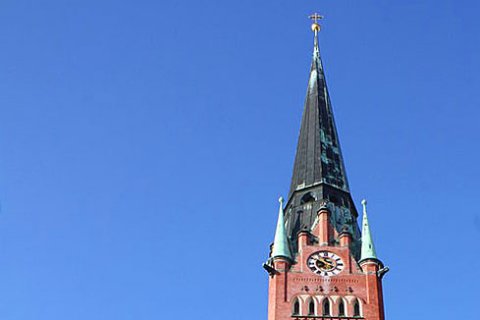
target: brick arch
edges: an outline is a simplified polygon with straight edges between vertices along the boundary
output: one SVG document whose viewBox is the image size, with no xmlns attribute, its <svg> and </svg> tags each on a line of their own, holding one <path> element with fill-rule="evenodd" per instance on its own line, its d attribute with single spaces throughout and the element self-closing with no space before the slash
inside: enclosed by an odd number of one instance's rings
<svg viewBox="0 0 480 320">
<path fill-rule="evenodd" d="M 291 300 L 291 309 L 292 315 L 303 315 L 303 313 L 302 311 L 304 302 L 301 296 L 293 296 Z M 295 312 L 295 303 L 298 303 L 298 312 Z"/>
<path fill-rule="evenodd" d="M 346 310 L 348 303 L 346 299 L 342 296 L 338 295 L 332 295 L 330 296 L 329 296 L 332 303 L 331 310 L 332 316 L 337 316 L 339 307 L 341 301 L 343 301 L 343 303 Z"/>
<path fill-rule="evenodd" d="M 363 304 L 361 300 L 361 299 L 356 298 L 352 300 L 351 303 L 352 316 L 363 316 Z M 355 309 L 355 305 L 358 304 L 358 314 L 356 314 Z"/>
<path fill-rule="evenodd" d="M 343 297 L 338 297 L 338 298 L 336 301 L 334 313 L 334 315 L 343 316 L 349 316 L 350 314 L 348 308 L 349 305 L 347 300 Z M 343 302 L 343 314 L 341 314 L 340 310 L 340 306 Z"/>
<path fill-rule="evenodd" d="M 333 315 L 332 314 L 333 308 L 335 304 L 332 298 L 328 296 L 323 296 L 319 301 L 318 307 L 319 305 L 318 311 L 317 311 L 319 315 L 327 315 L 325 312 L 328 311 L 328 315 Z M 326 304 L 327 302 L 328 304 L 328 310 L 325 310 Z"/>
<path fill-rule="evenodd" d="M 318 302 L 315 296 L 309 296 L 305 299 L 304 314 L 307 315 L 317 315 L 318 313 Z M 311 310 L 311 303 L 313 303 L 313 310 Z"/>
<path fill-rule="evenodd" d="M 365 315 L 364 314 L 364 305 L 367 303 L 361 298 L 353 295 L 344 296 L 347 303 L 346 306 L 346 311 L 348 316 L 354 316 L 354 308 L 355 302 L 358 302 L 360 313 L 361 316 Z"/>
<path fill-rule="evenodd" d="M 362 305 L 365 304 L 366 304 L 366 302 L 363 298 L 353 295 L 347 295 L 343 297 L 345 298 L 344 299 L 348 302 L 346 303 L 350 304 L 356 299 L 358 299 Z"/>
</svg>

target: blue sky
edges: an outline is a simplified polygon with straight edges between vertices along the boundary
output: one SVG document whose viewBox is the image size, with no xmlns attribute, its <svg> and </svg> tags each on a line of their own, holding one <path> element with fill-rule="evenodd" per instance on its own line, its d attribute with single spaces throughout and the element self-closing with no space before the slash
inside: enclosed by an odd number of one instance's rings
<svg viewBox="0 0 480 320">
<path fill-rule="evenodd" d="M 261 267 L 273 237 L 279 195 L 288 191 L 312 51 L 312 36 L 307 15 L 316 10 L 327 16 L 321 36 L 321 49 L 352 193 L 357 205 L 363 197 L 368 197 L 370 221 L 379 256 L 391 269 L 384 282 L 387 319 L 477 319 L 480 227 L 479 196 L 480 160 L 478 122 L 480 116 L 479 5 L 474 1 L 274 1 L 89 1 L 37 1 L 5 0 L 0 3 L 0 318 L 4 320 L 83 319 L 266 319 L 267 276 Z"/>
</svg>

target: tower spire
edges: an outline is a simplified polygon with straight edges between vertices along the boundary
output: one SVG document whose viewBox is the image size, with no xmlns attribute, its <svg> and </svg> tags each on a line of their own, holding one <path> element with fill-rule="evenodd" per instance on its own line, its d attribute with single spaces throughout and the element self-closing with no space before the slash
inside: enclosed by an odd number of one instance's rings
<svg viewBox="0 0 480 320">
<path fill-rule="evenodd" d="M 316 13 L 310 16 L 314 22 L 311 27 L 314 34 L 314 46 L 313 57 L 311 65 L 309 81 L 302 120 L 289 196 L 291 197 L 294 192 L 303 188 L 324 183 L 344 191 L 348 191 L 348 186 L 335 124 L 327 85 L 320 54 L 318 35 L 320 28 L 318 20 L 324 18 Z"/>
<path fill-rule="evenodd" d="M 279 197 L 279 204 L 280 202 L 279 209 L 278 220 L 275 234 L 272 254 L 272 258 L 282 257 L 290 260 L 294 260 L 293 259 L 288 241 L 288 238 L 286 233 L 284 220 L 283 201 L 283 197 Z"/>
<path fill-rule="evenodd" d="M 321 28 L 318 22 L 323 17 L 314 12 L 309 18 L 314 21 L 311 26 L 314 37 L 313 54 L 303 113 L 301 123 L 288 200 L 286 208 L 287 233 L 291 241 L 294 254 L 297 250 L 296 243 L 296 234 L 303 229 L 310 229 L 314 224 L 318 211 L 323 203 L 328 203 L 335 229 L 340 232 L 347 228 L 352 235 L 353 245 L 355 256 L 359 258 L 359 240 L 360 234 L 356 219 L 358 214 L 350 194 L 347 178 L 330 99 L 320 52 L 318 34 Z"/>
<path fill-rule="evenodd" d="M 368 259 L 377 259 L 376 251 L 374 245 L 370 230 L 368 221 L 366 205 L 367 205 L 366 199 L 362 200 L 363 212 L 362 230 L 362 234 L 361 243 L 362 241 L 361 250 L 361 256 L 360 261 Z"/>
<path fill-rule="evenodd" d="M 385 320 L 383 302 L 382 277 L 389 270 L 377 258 L 369 226 L 365 200 L 362 201 L 363 209 L 363 235 L 357 221 L 359 217 L 349 189 L 339 143 L 319 47 L 320 15 L 316 13 L 308 17 L 313 20 L 311 27 L 314 38 L 312 59 L 305 101 L 288 200 L 285 205 L 281 197 L 273 246 L 270 246 L 269 259 L 263 265 L 269 276 L 268 320 L 311 319 L 315 318 Z M 333 297 L 340 302 L 332 304 Z"/>
</svg>

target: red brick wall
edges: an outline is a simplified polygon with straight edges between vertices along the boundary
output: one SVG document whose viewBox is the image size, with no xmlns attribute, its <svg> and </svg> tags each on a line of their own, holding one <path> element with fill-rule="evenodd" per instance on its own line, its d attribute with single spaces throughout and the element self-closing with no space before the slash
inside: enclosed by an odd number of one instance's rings
<svg viewBox="0 0 480 320">
<path fill-rule="evenodd" d="M 301 315 L 308 315 L 308 300 L 313 299 L 316 304 L 316 315 L 322 315 L 322 303 L 324 299 L 329 298 L 331 303 L 331 316 L 338 316 L 338 306 L 341 300 L 344 299 L 347 316 L 353 316 L 353 304 L 356 298 L 360 304 L 362 315 L 366 320 L 384 320 L 383 303 L 381 281 L 377 275 L 380 262 L 372 261 L 362 262 L 360 267 L 351 254 L 349 248 L 343 240 L 341 245 L 311 245 L 303 238 L 296 258 L 296 262 L 292 265 L 285 260 L 280 259 L 273 262 L 278 273 L 269 279 L 269 299 L 268 320 L 292 320 L 293 303 L 297 297 L 301 303 Z M 328 250 L 340 256 L 345 263 L 345 267 L 338 275 L 326 277 L 315 274 L 308 267 L 306 262 L 310 255 L 320 250 Z M 319 235 L 325 235 L 331 232 L 331 228 L 326 224 L 320 222 L 313 232 Z M 337 234 L 331 236 L 337 237 Z M 317 230 L 322 228 L 325 230 Z"/>
</svg>

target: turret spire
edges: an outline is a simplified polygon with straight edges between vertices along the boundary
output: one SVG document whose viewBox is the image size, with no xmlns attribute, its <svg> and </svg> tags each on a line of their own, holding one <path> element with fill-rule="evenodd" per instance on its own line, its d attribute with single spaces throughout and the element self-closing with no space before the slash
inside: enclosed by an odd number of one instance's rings
<svg viewBox="0 0 480 320">
<path fill-rule="evenodd" d="M 362 199 L 363 212 L 362 231 L 361 243 L 362 241 L 361 250 L 361 260 L 372 259 L 377 259 L 377 257 L 368 221 L 366 205 L 367 205 L 367 201 Z"/>
<path fill-rule="evenodd" d="M 291 260 L 293 260 L 285 228 L 284 218 L 283 203 L 283 199 L 281 196 L 279 199 L 280 206 L 279 204 L 279 212 L 277 225 L 275 234 L 272 254 L 272 258 L 282 257 Z"/>
</svg>

